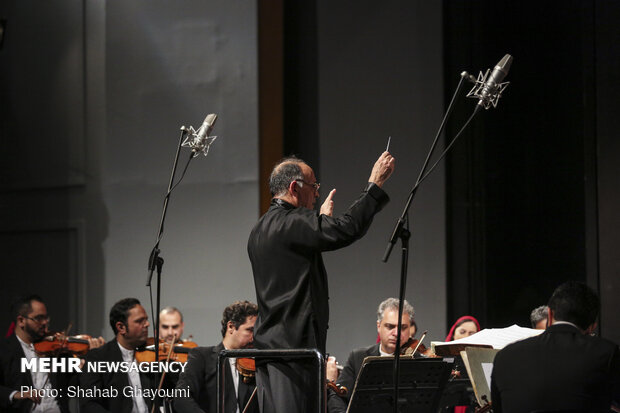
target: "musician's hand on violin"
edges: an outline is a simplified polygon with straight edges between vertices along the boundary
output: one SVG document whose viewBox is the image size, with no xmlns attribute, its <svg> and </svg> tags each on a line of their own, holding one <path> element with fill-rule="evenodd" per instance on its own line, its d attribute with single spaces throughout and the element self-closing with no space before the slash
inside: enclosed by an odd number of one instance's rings
<svg viewBox="0 0 620 413">
<path fill-rule="evenodd" d="M 337 362 L 335 357 L 331 356 L 328 359 L 326 367 L 326 377 L 328 381 L 330 381 L 334 382 L 338 379 L 339 375 L 338 363 Z"/>
<path fill-rule="evenodd" d="M 105 340 L 101 336 L 97 338 L 88 337 L 89 346 L 90 351 L 91 350 L 102 346 L 105 344 Z"/>
<path fill-rule="evenodd" d="M 23 400 L 28 399 L 32 400 L 35 404 L 39 404 L 41 401 L 41 397 L 33 390 L 29 390 L 31 391 L 19 391 L 14 394 L 13 399 L 14 400 L 18 401 L 19 400 Z"/>
<path fill-rule="evenodd" d="M 320 213 L 328 216 L 332 216 L 334 207 L 333 197 L 336 192 L 336 189 L 332 189 L 322 205 L 321 204 Z"/>
</svg>

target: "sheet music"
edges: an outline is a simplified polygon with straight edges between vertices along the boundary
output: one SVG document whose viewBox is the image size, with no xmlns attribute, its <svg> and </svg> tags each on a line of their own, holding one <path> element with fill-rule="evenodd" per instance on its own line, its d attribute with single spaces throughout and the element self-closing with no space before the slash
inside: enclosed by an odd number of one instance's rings
<svg viewBox="0 0 620 413">
<path fill-rule="evenodd" d="M 464 363 L 476 397 L 477 402 L 481 407 L 486 404 L 485 400 L 491 401 L 491 396 L 490 385 L 494 359 L 499 350 L 495 349 L 474 347 L 469 347 L 465 350 L 460 352 L 460 354 Z"/>
<path fill-rule="evenodd" d="M 506 328 L 498 328 L 484 329 L 477 333 L 467 337 L 449 342 L 431 342 L 432 347 L 438 346 L 460 344 L 469 344 L 490 345 L 495 349 L 501 349 L 511 343 L 541 334 L 545 330 L 540 330 L 520 327 L 516 324 Z"/>
<path fill-rule="evenodd" d="M 493 367 L 493 363 L 481 363 L 481 364 L 487 384 L 488 388 L 492 387 L 491 386 L 491 376 Z"/>
</svg>

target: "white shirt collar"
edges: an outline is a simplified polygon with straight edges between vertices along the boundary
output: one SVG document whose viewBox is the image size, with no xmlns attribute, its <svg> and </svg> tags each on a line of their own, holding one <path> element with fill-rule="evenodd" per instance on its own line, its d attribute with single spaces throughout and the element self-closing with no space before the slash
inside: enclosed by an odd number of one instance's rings
<svg viewBox="0 0 620 413">
<path fill-rule="evenodd" d="M 578 326 L 573 323 L 565 321 L 557 321 L 555 319 L 552 325 L 560 325 L 564 324 L 565 325 L 569 325 L 574 327 L 581 331 L 581 330 Z"/>
<path fill-rule="evenodd" d="M 379 348 L 380 356 L 391 356 L 394 354 L 392 353 L 387 353 L 382 350 L 382 347 L 380 343 Z"/>
<path fill-rule="evenodd" d="M 121 351 L 122 355 L 124 361 L 132 361 L 134 358 L 134 350 L 129 350 L 125 348 L 117 341 L 117 343 Z"/>
<path fill-rule="evenodd" d="M 23 348 L 24 346 L 30 349 L 34 349 L 34 345 L 31 343 L 32 344 L 28 344 L 21 339 L 16 333 L 15 335 L 16 337 L 22 346 Z"/>
</svg>

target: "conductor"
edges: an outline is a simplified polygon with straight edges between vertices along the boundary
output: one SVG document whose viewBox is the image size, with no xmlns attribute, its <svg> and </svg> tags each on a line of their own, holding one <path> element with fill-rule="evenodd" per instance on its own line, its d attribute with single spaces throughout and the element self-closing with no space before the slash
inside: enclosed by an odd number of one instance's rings
<svg viewBox="0 0 620 413">
<path fill-rule="evenodd" d="M 390 199 L 381 187 L 394 171 L 395 159 L 387 151 L 382 153 L 373 166 L 367 186 L 343 215 L 333 217 L 333 198 L 336 190 L 332 189 L 317 214 L 314 207 L 320 186 L 311 167 L 304 161 L 295 157 L 282 159 L 273 169 L 269 182 L 272 199 L 269 210 L 261 217 L 251 232 L 248 243 L 248 251 L 253 271 L 259 313 L 255 328 L 255 347 L 261 349 L 315 348 L 324 354 L 329 316 L 327 275 L 321 255 L 323 251 L 335 250 L 351 244 L 366 233 L 374 217 Z M 274 361 L 257 365 L 258 399 L 261 411 L 277 413 L 317 412 L 316 365 L 296 361 Z"/>
</svg>

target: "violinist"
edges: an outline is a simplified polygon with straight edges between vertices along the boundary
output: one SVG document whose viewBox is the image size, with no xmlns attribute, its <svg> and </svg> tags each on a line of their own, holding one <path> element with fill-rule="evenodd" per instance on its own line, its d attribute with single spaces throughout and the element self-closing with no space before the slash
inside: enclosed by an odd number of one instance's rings
<svg viewBox="0 0 620 413">
<path fill-rule="evenodd" d="M 452 326 L 445 340 L 447 342 L 464 338 L 473 335 L 481 330 L 480 325 L 477 319 L 472 316 L 467 315 L 459 318 Z"/>
<path fill-rule="evenodd" d="M 80 400 L 81 410 L 85 412 L 144 413 L 149 412 L 151 399 L 135 395 L 143 394 L 143 390 L 156 387 L 155 381 L 151 374 L 140 373 L 134 369 L 126 373 L 118 371 L 98 372 L 83 371 L 80 375 L 80 386 L 84 389 L 113 389 L 118 391 L 119 397 L 103 397 L 96 393 L 86 394 Z M 115 335 L 115 339 L 110 341 L 103 346 L 88 353 L 86 360 L 96 362 L 102 361 L 117 362 L 135 362 L 135 350 L 145 344 L 147 339 L 149 323 L 147 313 L 136 298 L 126 298 L 115 303 L 110 312 L 109 317 L 110 325 Z M 129 386 L 133 387 L 132 396 L 124 396 L 124 390 Z"/>
<path fill-rule="evenodd" d="M 547 328 L 548 320 L 548 310 L 546 305 L 542 305 L 533 309 L 530 315 L 531 328 L 544 330 Z"/>
<path fill-rule="evenodd" d="M 370 356 L 388 356 L 393 355 L 396 348 L 399 305 L 399 300 L 396 298 L 388 298 L 379 305 L 377 312 L 377 329 L 380 339 L 378 343 L 370 346 L 356 349 L 351 352 L 336 383 L 349 389 L 348 397 L 341 397 L 330 391 L 328 395 L 328 413 L 341 413 L 346 411 L 350 395 L 365 357 Z M 411 323 L 414 317 L 414 309 L 405 299 L 401 323 L 401 345 L 408 341 L 410 337 L 410 329 Z"/>
<path fill-rule="evenodd" d="M 170 306 L 161 309 L 159 316 L 159 329 L 160 339 L 164 340 L 165 342 L 170 343 L 175 340 L 181 340 L 183 335 L 184 327 L 183 315 L 177 308 Z"/>
<path fill-rule="evenodd" d="M 217 401 L 217 364 L 219 352 L 225 349 L 239 349 L 252 347 L 254 326 L 258 313 L 257 305 L 246 301 L 238 301 L 225 308 L 221 322 L 222 343 L 212 347 L 198 347 L 191 350 L 185 370 L 180 376 L 177 389 L 189 389 L 190 397 L 175 397 L 174 402 L 174 409 L 178 412 L 215 412 Z M 226 377 L 224 405 L 226 413 L 241 413 L 251 398 L 251 403 L 247 410 L 248 413 L 258 413 L 258 405 L 256 397 L 250 398 L 255 387 L 255 383 L 245 383 L 236 365 L 236 360 L 231 358 L 228 363 L 230 368 L 223 370 Z"/>
<path fill-rule="evenodd" d="M 10 336 L 3 341 L 0 347 L 0 411 L 7 412 L 68 412 L 68 398 L 52 397 L 55 390 L 63 393 L 73 375 L 67 373 L 21 372 L 21 358 L 29 360 L 39 357 L 35 350 L 35 344 L 48 334 L 48 330 L 50 318 L 45 303 L 39 295 L 31 295 L 17 299 L 11 307 L 15 325 L 15 334 Z M 102 344 L 103 338 L 89 340 L 89 344 L 92 349 Z M 27 387 L 32 390 L 22 391 L 22 386 Z"/>
<path fill-rule="evenodd" d="M 184 328 L 183 316 L 180 310 L 172 306 L 167 306 L 160 311 L 159 316 L 159 331 L 160 339 L 167 343 L 179 342 L 182 339 Z M 172 389 L 176 388 L 180 374 L 176 372 L 169 372 L 165 374 L 165 379 L 163 384 L 164 388 Z"/>
</svg>

